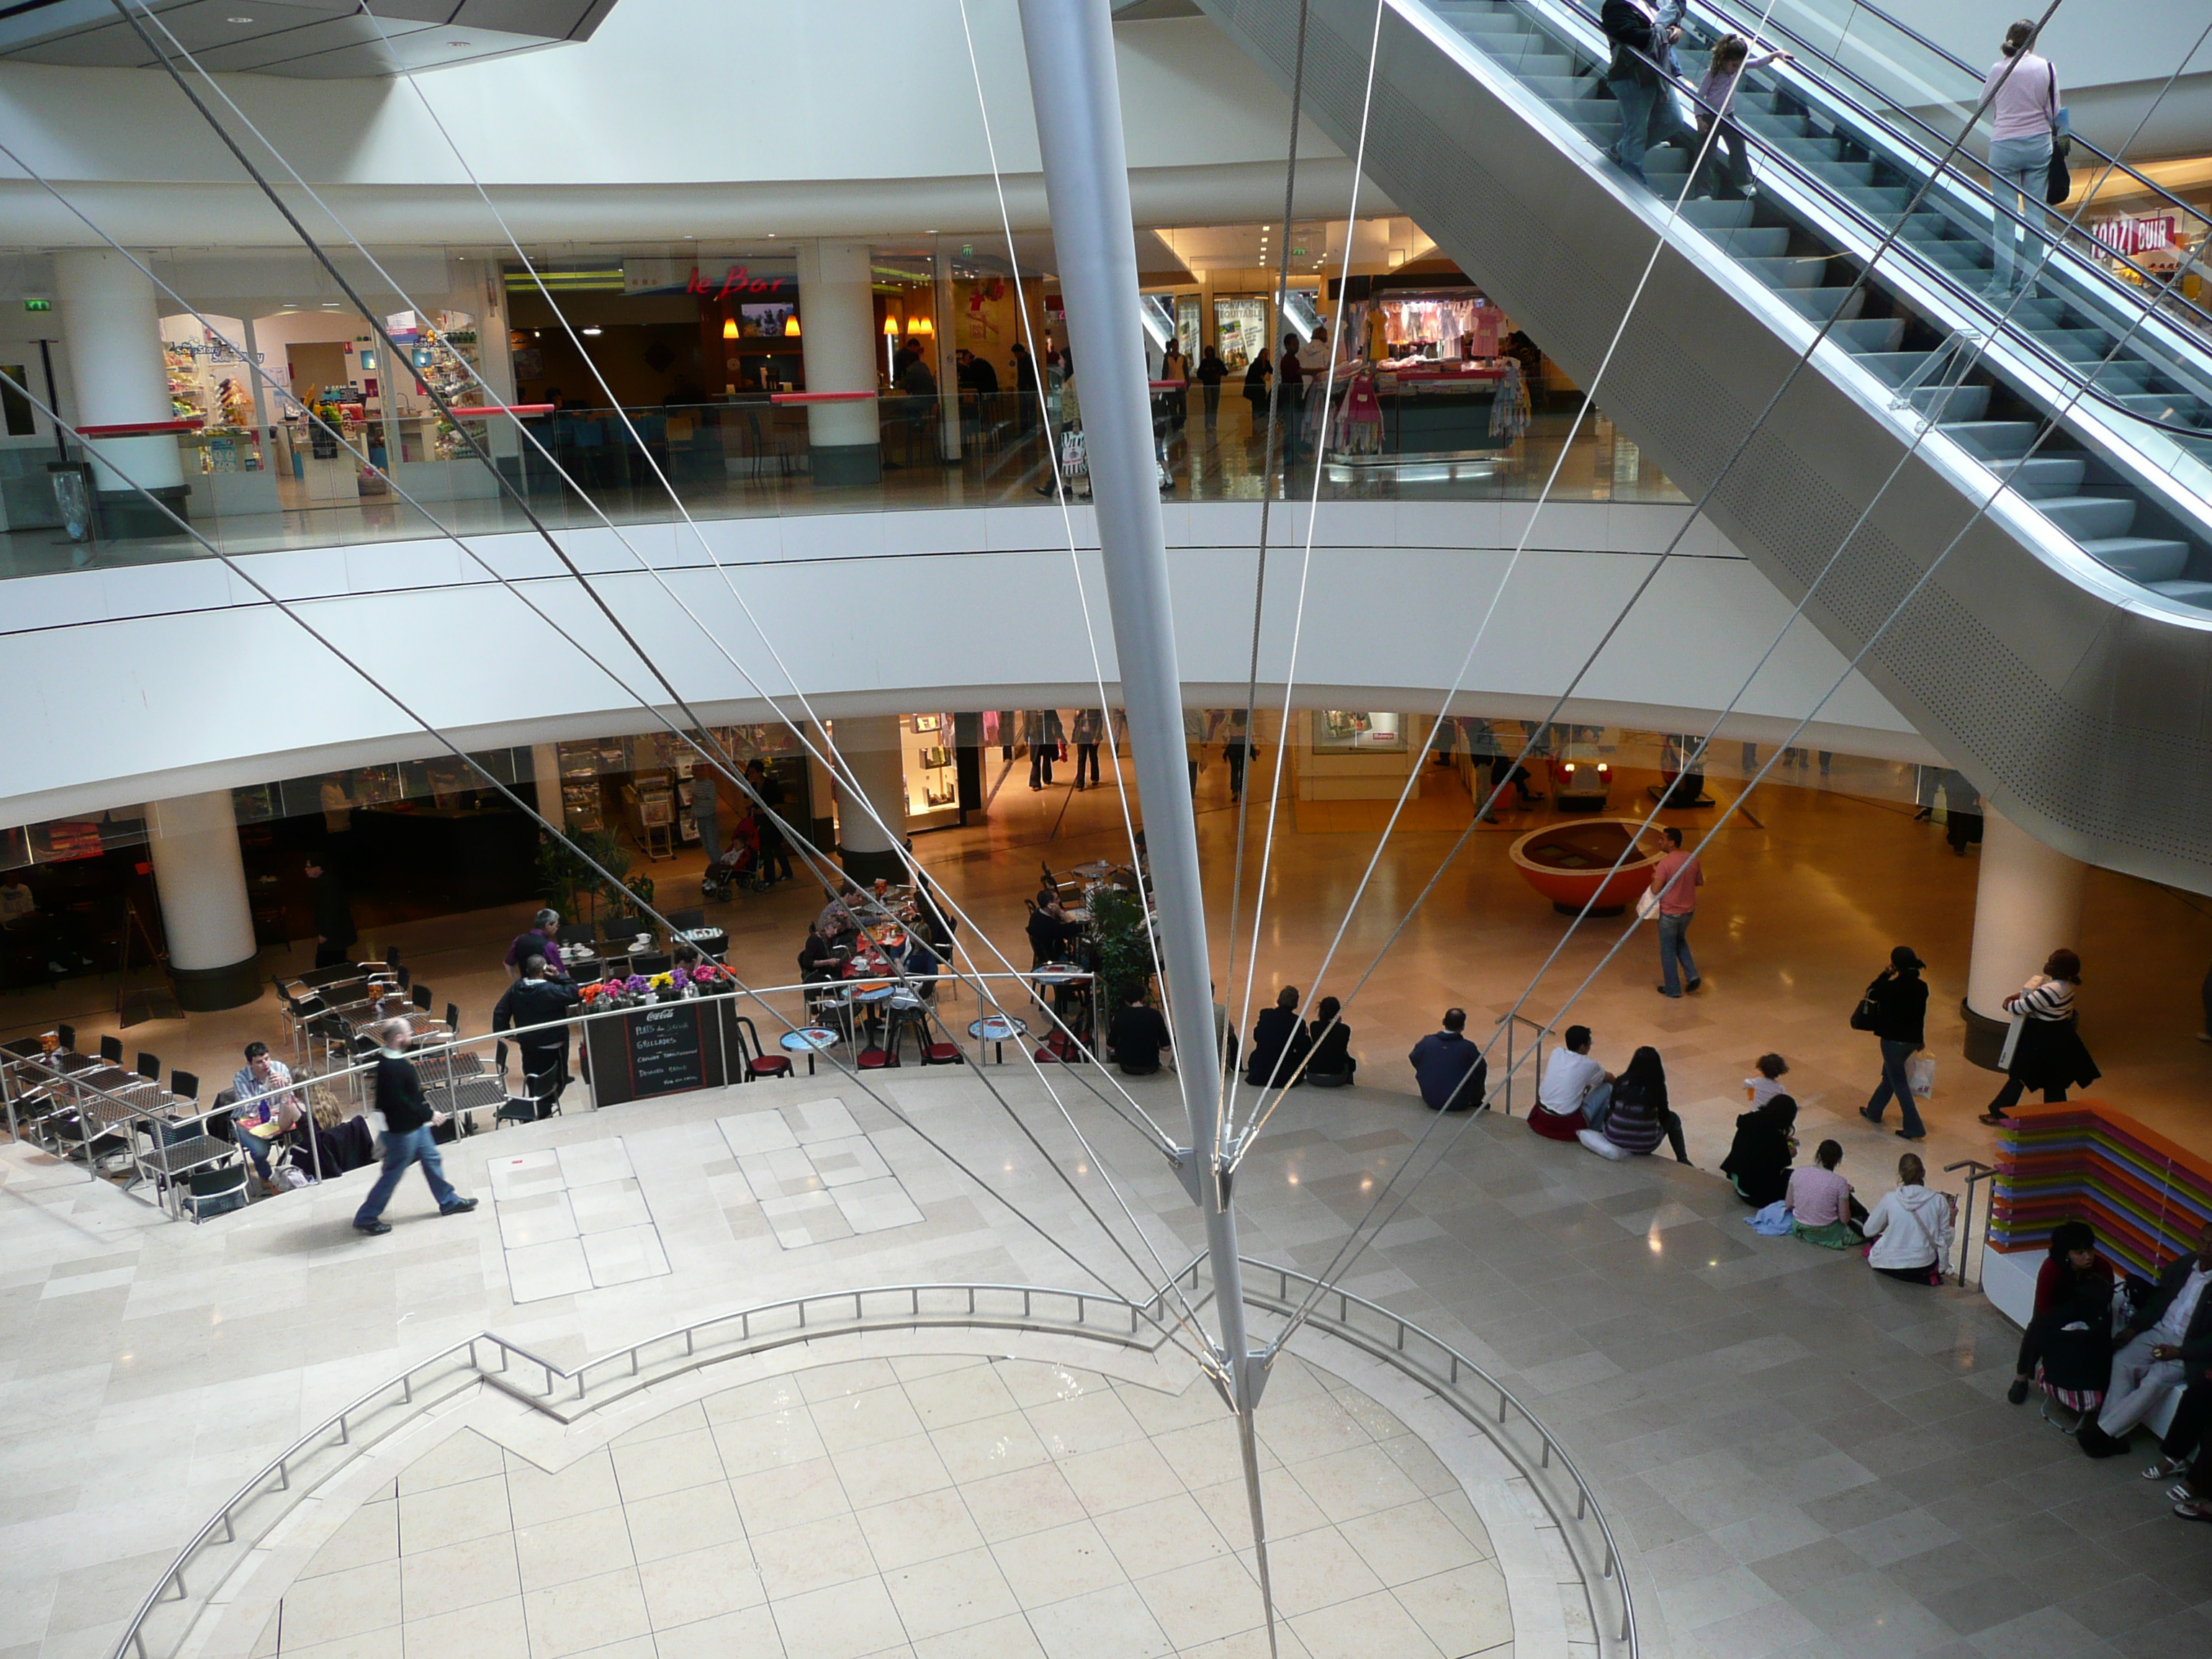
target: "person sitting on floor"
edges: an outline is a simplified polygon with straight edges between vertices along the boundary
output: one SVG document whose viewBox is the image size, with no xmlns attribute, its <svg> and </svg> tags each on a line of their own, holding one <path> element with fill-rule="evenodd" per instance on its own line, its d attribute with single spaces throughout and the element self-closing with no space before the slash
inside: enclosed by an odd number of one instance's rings
<svg viewBox="0 0 2212 1659">
<path fill-rule="evenodd" d="M 2183 1387 L 2191 1369 L 2212 1364 L 2212 1298 L 2204 1295 L 2206 1284 L 2212 1281 L 2212 1222 L 2201 1229 L 2194 1252 L 2177 1259 L 2162 1272 L 2154 1291 L 2135 1309 L 2112 1360 L 2108 1395 L 2094 1422 L 2081 1425 L 2075 1437 L 2086 1454 L 2100 1458 L 2122 1452 L 2134 1428 L 2155 1413 L 2167 1395 Z"/>
<path fill-rule="evenodd" d="M 1934 1286 L 1942 1283 L 1942 1267 L 1952 1242 L 1954 1208 L 1950 1196 L 1925 1187 L 1923 1163 L 1917 1154 L 1906 1153 L 1898 1162 L 1899 1185 L 1881 1198 L 1862 1226 L 1863 1235 L 1875 1242 L 1867 1259 L 1874 1271 L 1900 1282 Z"/>
<path fill-rule="evenodd" d="M 1443 1014 L 1441 1030 L 1421 1038 L 1408 1055 L 1425 1103 L 1431 1110 L 1464 1111 L 1483 1105 L 1486 1091 L 1486 1060 L 1480 1048 L 1464 1036 L 1465 1010 L 1451 1007 Z"/>
<path fill-rule="evenodd" d="M 1352 1030 L 1341 1021 L 1340 1000 L 1328 996 L 1316 1004 L 1316 1016 L 1308 1027 L 1308 1041 L 1310 1051 L 1305 1073 L 1306 1080 L 1318 1087 L 1348 1086 L 1354 1079 L 1358 1061 L 1347 1050 Z"/>
<path fill-rule="evenodd" d="M 2202 1459 L 2208 1442 L 2206 1430 L 2212 1425 L 2212 1368 L 2199 1368 L 2191 1378 L 2160 1443 L 2160 1458 L 2141 1473 L 2145 1480 L 2170 1480 Z M 2177 1492 L 2177 1498 L 2190 1496 L 2186 1490 Z"/>
<path fill-rule="evenodd" d="M 2085 1221 L 2069 1220 L 2053 1228 L 2045 1260 L 2039 1267 L 2032 1316 L 2022 1336 L 2008 1399 L 2014 1405 L 2023 1404 L 2039 1374 L 2055 1401 L 2076 1412 L 2094 1416 L 2102 1407 L 2111 1373 L 2111 1305 L 2115 1285 L 2112 1269 L 2098 1254 L 2094 1231 Z"/>
<path fill-rule="evenodd" d="M 256 1040 L 244 1048 L 245 1065 L 234 1074 L 231 1086 L 234 1097 L 233 1139 L 247 1154 L 265 1191 L 274 1195 L 283 1190 L 274 1181 L 270 1158 L 270 1139 L 251 1133 L 249 1126 L 267 1122 L 275 1124 L 280 1135 L 290 1133 L 302 1120 L 303 1109 L 289 1067 L 270 1055 L 266 1044 Z"/>
<path fill-rule="evenodd" d="M 1593 1037 L 1590 1029 L 1582 1024 L 1569 1027 L 1547 1061 L 1539 1085 L 1537 1103 L 1529 1112 L 1528 1125 L 1534 1133 L 1554 1140 L 1576 1140 L 1583 1130 L 1594 1129 L 1601 1133 L 1606 1114 L 1610 1108 L 1613 1077 L 1589 1055 Z"/>
<path fill-rule="evenodd" d="M 1689 1164 L 1680 1119 L 1669 1107 L 1662 1060 L 1656 1048 L 1645 1045 L 1636 1049 L 1626 1068 L 1613 1084 L 1601 1131 L 1585 1129 L 1577 1137 L 1587 1149 L 1614 1159 L 1653 1154 L 1663 1139 L 1668 1140 L 1679 1163 Z"/>
<path fill-rule="evenodd" d="M 1744 1080 L 1749 1103 L 1753 1108 L 1763 1105 L 1776 1095 L 1786 1091 L 1780 1080 L 1790 1070 L 1787 1061 L 1780 1054 L 1770 1052 L 1760 1055 L 1755 1063 L 1755 1075 Z"/>
<path fill-rule="evenodd" d="M 1285 1086 L 1301 1079 L 1299 1068 L 1305 1057 L 1307 1041 L 1305 1028 L 1297 1013 L 1300 993 L 1296 987 L 1284 986 L 1279 993 L 1275 1006 L 1262 1012 L 1255 1023 L 1246 1072 L 1246 1082 L 1252 1087 Z"/>
<path fill-rule="evenodd" d="M 1161 1068 L 1163 1051 L 1171 1049 L 1170 1034 L 1162 1012 L 1146 1000 L 1146 987 L 1138 983 L 1128 988 L 1125 1006 L 1116 1012 L 1109 1026 L 1108 1040 L 1109 1053 L 1125 1074 L 1133 1076 L 1155 1075 Z"/>
<path fill-rule="evenodd" d="M 1808 1243 L 1838 1250 L 1856 1245 L 1863 1237 L 1858 1225 L 1868 1213 L 1855 1198 L 1851 1183 L 1836 1171 L 1844 1154 L 1839 1142 L 1825 1139 L 1816 1149 L 1814 1164 L 1790 1172 L 1785 1194 L 1794 1218 L 1794 1236 Z"/>
<path fill-rule="evenodd" d="M 1723 1173 L 1729 1176 L 1740 1198 L 1757 1210 L 1784 1198 L 1796 1148 L 1793 1130 L 1798 1103 L 1788 1094 L 1777 1094 L 1759 1108 L 1738 1116 L 1731 1150 L 1720 1166 Z"/>
</svg>

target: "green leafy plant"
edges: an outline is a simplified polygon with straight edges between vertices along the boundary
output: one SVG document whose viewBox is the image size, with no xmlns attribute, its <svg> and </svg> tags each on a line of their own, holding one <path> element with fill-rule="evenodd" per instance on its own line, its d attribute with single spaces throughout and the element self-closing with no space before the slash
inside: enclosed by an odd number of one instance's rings
<svg viewBox="0 0 2212 1659">
<path fill-rule="evenodd" d="M 1099 969 L 1111 1006 L 1120 1006 L 1133 993 L 1149 993 L 1153 977 L 1153 962 L 1144 908 L 1137 895 L 1118 888 L 1101 886 L 1089 895 L 1090 929 L 1098 952 Z"/>
<path fill-rule="evenodd" d="M 598 908 L 602 906 L 617 914 L 629 914 L 652 903 L 655 884 L 648 878 L 628 878 L 632 860 L 629 850 L 612 831 L 599 830 L 579 831 L 570 838 L 574 847 L 548 836 L 541 837 L 537 870 L 549 903 L 567 917 L 588 923 L 596 921 Z M 611 884 L 592 867 L 593 863 L 616 878 Z"/>
</svg>

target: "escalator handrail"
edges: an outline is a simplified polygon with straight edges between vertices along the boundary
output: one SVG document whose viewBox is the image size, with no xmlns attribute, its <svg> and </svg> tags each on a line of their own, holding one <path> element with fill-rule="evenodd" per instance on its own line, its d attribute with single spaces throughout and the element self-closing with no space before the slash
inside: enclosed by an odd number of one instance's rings
<svg viewBox="0 0 2212 1659">
<path fill-rule="evenodd" d="M 1938 165 L 1937 158 L 1899 128 L 1900 118 L 1948 148 L 1951 137 L 1908 108 L 1898 107 L 1887 115 L 1869 108 L 1823 80 L 1817 84 L 1844 109 L 1899 137 L 1927 160 L 1931 169 Z M 1882 88 L 1824 52 L 1781 19 L 1769 19 L 1766 30 L 1790 40 L 1794 57 L 1802 54 L 1875 95 L 1886 96 Z M 2212 216 L 2175 198 L 2084 138 L 2069 133 L 2069 144 L 2091 152 L 2106 167 L 2124 173 L 2189 216 L 2212 222 Z M 2048 233 L 1996 193 L 1952 164 L 1945 169 L 1972 194 L 2036 234 L 2048 238 Z M 2160 277 L 2084 225 L 2075 224 L 2071 232 L 2136 272 L 2148 286 L 2160 286 Z M 1698 9 L 1709 11 L 1749 40 L 1747 27 L 1717 0 L 1692 0 Z M 2174 289 L 2166 296 L 2174 304 L 2197 315 L 2208 332 L 2212 332 L 2212 312 Z M 2095 275 L 2136 305 L 2144 304 L 2144 295 L 2100 270 Z M 1875 11 L 1862 3 L 1860 9 Z"/>
<path fill-rule="evenodd" d="M 1939 171 L 1976 201 L 2025 229 L 2032 239 L 2064 243 L 2020 209 L 1952 163 L 1947 163 L 1900 128 L 1897 117 L 1913 125 L 1948 150 L 1953 138 L 1910 111 L 1899 108 L 1887 114 L 1871 109 L 1828 82 L 1814 79 L 1814 85 L 1842 110 L 1897 138 L 1922 159 L 1929 171 Z M 2166 287 L 2164 297 L 2177 307 L 2196 314 L 2207 334 L 2212 334 L 2212 312 L 2163 283 L 2161 278 L 2077 222 L 2070 231 L 2136 272 L 2145 286 L 2138 289 L 2091 264 L 2083 267 L 2115 300 L 2133 308 L 2146 308 L 2149 300 L 2145 289 Z M 1884 95 L 1881 89 L 1844 64 L 1837 62 L 1779 20 L 1769 18 L 1765 32 L 1788 37 L 1795 58 L 1799 52 L 1875 95 Z M 1711 13 L 1749 40 L 1757 33 L 1715 0 L 1692 0 L 1697 9 Z M 1666 82 L 1697 102 L 1695 89 L 1655 63 Z M 1564 0 L 1595 25 L 1598 22 L 1595 9 L 1599 0 Z M 2110 162 L 2103 152 L 2077 138 L 2072 139 Z M 2201 219 L 2212 216 L 2176 202 L 2185 210 Z M 2111 162 L 2138 179 L 2124 164 Z"/>
<path fill-rule="evenodd" d="M 2177 198 L 2121 160 L 2079 134 L 2069 134 L 2073 145 L 2086 150 L 2110 167 L 2125 173 L 2145 191 L 2191 216 L 2212 222 L 2212 215 Z M 1985 73 L 1867 0 L 1854 0 L 1855 9 L 1868 13 L 1978 81 Z M 1824 64 L 1834 61 L 1821 54 Z M 1856 76 L 1862 85 L 1870 84 Z"/>
<path fill-rule="evenodd" d="M 1878 244 L 1887 239 L 1886 253 L 1901 252 L 1919 273 L 1979 318 L 1988 319 L 1992 325 L 1982 331 L 1993 337 L 2001 331 L 2012 346 L 2038 359 L 2057 379 L 2075 388 L 2078 397 L 2100 405 L 2132 429 L 2160 431 L 2199 445 L 2212 439 L 2212 428 L 2179 426 L 2124 407 L 2109 392 L 2082 374 L 2077 366 L 2025 331 L 2003 327 L 2004 314 L 1992 309 L 1986 298 L 1959 282 L 1948 269 L 1925 258 L 1919 247 L 1901 236 L 1891 238 L 1887 227 L 1799 164 L 1795 157 L 1772 148 L 1759 134 L 1738 124 L 1747 138 L 1780 171 L 1787 172 L 1833 210 L 1852 220 Z M 1655 60 L 1631 48 L 1632 54 L 1649 64 L 1668 84 L 1680 84 Z M 2166 477 L 2154 457 L 2144 457 L 2145 466 Z M 1576 52 L 1589 52 L 1585 45 L 1571 40 L 1562 42 Z M 1680 221 L 1686 228 L 1704 232 L 1688 221 Z M 1865 274 L 1871 282 L 1879 260 Z M 1541 22 L 1543 14 L 1530 8 Z M 1992 378 L 2001 378 L 1990 365 Z M 1841 257 L 1859 257 L 1844 251 Z"/>
</svg>

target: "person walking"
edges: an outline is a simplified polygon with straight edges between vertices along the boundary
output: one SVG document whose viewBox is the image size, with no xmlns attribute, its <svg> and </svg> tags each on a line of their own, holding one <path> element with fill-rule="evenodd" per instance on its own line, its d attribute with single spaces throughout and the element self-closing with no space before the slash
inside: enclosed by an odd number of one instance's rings
<svg viewBox="0 0 2212 1659">
<path fill-rule="evenodd" d="M 1250 410 L 1249 442 L 1255 447 L 1263 441 L 1270 398 L 1270 381 L 1273 369 L 1269 354 L 1263 348 L 1254 354 L 1245 373 L 1242 392 Z"/>
<path fill-rule="evenodd" d="M 1085 708 L 1076 711 L 1071 736 L 1075 746 L 1074 788 L 1079 791 L 1085 788 L 1086 767 L 1091 785 L 1096 786 L 1100 781 L 1098 750 L 1104 730 L 1105 716 L 1103 709 Z"/>
<path fill-rule="evenodd" d="M 2039 1088 L 2046 1104 L 2065 1102 L 2070 1085 L 2087 1086 L 2101 1075 L 2078 1034 L 2075 1000 L 2082 970 L 2077 953 L 2063 948 L 2051 953 L 2040 973 L 2031 977 L 2022 989 L 2005 997 L 2002 1006 L 2019 1021 L 2018 1036 L 2012 1040 L 2007 1079 L 1979 1121 L 2001 1127 L 2027 1088 Z"/>
<path fill-rule="evenodd" d="M 1055 726 L 1059 724 L 1056 711 L 1031 710 L 1024 715 L 1024 737 L 1028 745 L 1030 765 L 1029 786 L 1032 791 L 1041 791 L 1053 783 L 1052 766 L 1056 755 L 1057 739 L 1048 744 L 1045 736 L 1047 720 L 1048 717 Z"/>
<path fill-rule="evenodd" d="M 759 839 L 759 866 L 762 881 L 769 884 L 793 878 L 787 841 L 779 823 L 787 796 L 783 786 L 758 757 L 749 762 L 744 769 L 747 783 L 766 811 L 756 813 Z"/>
<path fill-rule="evenodd" d="M 1657 898 L 1656 921 L 1662 980 L 1656 990 L 1671 999 L 1698 991 L 1703 985 L 1686 939 L 1696 910 L 1696 890 L 1704 881 L 1700 860 L 1684 848 L 1681 830 L 1669 826 L 1662 832 L 1669 849 L 1654 866 L 1649 890 Z"/>
<path fill-rule="evenodd" d="M 381 1172 L 353 1218 L 356 1230 L 375 1237 L 392 1231 L 380 1215 L 410 1164 L 420 1164 L 441 1215 L 463 1214 L 477 1207 L 477 1199 L 461 1197 L 444 1176 L 441 1156 L 431 1132 L 445 1115 L 432 1109 L 406 1049 L 412 1033 L 407 1019 L 396 1018 L 377 1028 L 380 1047 L 371 1078 L 373 1106 L 384 1120 Z"/>
<path fill-rule="evenodd" d="M 1604 79 L 1620 110 L 1620 131 L 1608 156 L 1638 183 L 1648 186 L 1643 160 L 1650 149 L 1672 138 L 1679 129 L 1671 89 L 1666 83 L 1658 67 L 1680 37 L 1680 27 L 1661 25 L 1656 9 L 1644 0 L 1604 0 L 1599 23 L 1613 50 Z"/>
<path fill-rule="evenodd" d="M 1996 204 L 1992 281 L 1984 293 L 1996 299 L 2033 284 L 2033 276 L 2021 277 L 2017 242 L 2023 228 L 2014 215 L 2025 218 L 2030 238 L 2046 223 L 2046 189 L 2059 123 L 2059 92 L 2055 65 L 2033 51 L 2036 25 L 2023 19 L 2008 27 L 2001 44 L 2001 57 L 1985 78 L 1982 95 L 1990 119 L 1988 164 Z M 2027 259 L 2036 260 L 2032 240 Z"/>
<path fill-rule="evenodd" d="M 1194 376 L 1201 389 L 1203 426 L 1209 438 L 1215 433 L 1222 384 L 1228 370 L 1215 346 L 1204 347 Z"/>
<path fill-rule="evenodd" d="M 1862 1029 L 1870 1029 L 1879 1040 L 1882 1077 L 1860 1115 L 1873 1123 L 1881 1124 L 1888 1102 L 1894 1096 L 1900 1108 L 1903 1126 L 1896 1132 L 1899 1138 L 1914 1141 L 1924 1139 L 1926 1133 L 1906 1072 L 1906 1060 L 1924 1045 L 1924 1019 L 1929 989 L 1920 974 L 1926 965 L 1910 947 L 1901 945 L 1892 949 L 1890 965 L 1868 986 L 1854 1023 Z"/>
<path fill-rule="evenodd" d="M 311 884 L 313 923 L 319 939 L 314 965 L 318 969 L 346 962 L 357 937 L 345 883 L 335 869 L 325 867 L 320 857 L 311 856 L 303 870 Z"/>
<path fill-rule="evenodd" d="M 1283 336 L 1283 348 L 1277 367 L 1277 418 L 1279 428 L 1282 456 L 1285 467 L 1294 465 L 1300 456 L 1305 376 L 1299 353 L 1300 343 L 1295 332 Z"/>
<path fill-rule="evenodd" d="M 1247 766 L 1257 755 L 1249 740 L 1247 710 L 1231 710 L 1223 721 L 1223 753 L 1229 772 L 1230 793 L 1233 802 L 1241 799 Z"/>
</svg>

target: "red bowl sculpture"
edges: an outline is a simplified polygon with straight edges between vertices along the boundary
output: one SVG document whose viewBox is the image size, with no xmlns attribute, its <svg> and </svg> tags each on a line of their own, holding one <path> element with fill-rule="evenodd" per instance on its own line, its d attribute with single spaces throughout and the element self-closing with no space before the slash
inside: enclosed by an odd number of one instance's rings
<svg viewBox="0 0 2212 1659">
<path fill-rule="evenodd" d="M 1652 867 L 1667 849 L 1656 830 L 1640 830 L 1638 820 L 1599 818 L 1547 825 L 1519 837 L 1510 848 L 1510 858 L 1524 878 L 1562 914 L 1579 914 L 1587 903 L 1593 915 L 1607 916 L 1621 914 L 1650 884 Z"/>
</svg>

